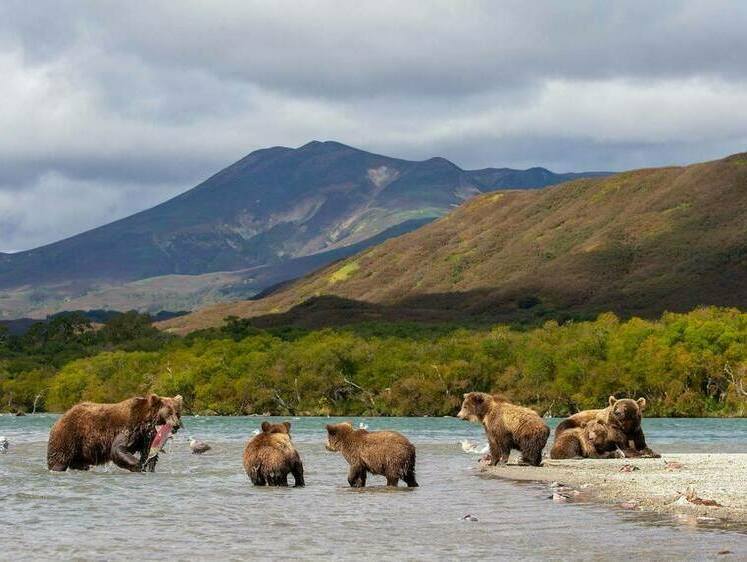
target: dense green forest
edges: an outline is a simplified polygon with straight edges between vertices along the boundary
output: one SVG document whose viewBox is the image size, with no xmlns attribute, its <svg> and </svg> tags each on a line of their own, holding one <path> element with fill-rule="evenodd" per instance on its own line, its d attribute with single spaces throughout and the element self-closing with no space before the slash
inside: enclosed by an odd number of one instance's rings
<svg viewBox="0 0 747 562">
<path fill-rule="evenodd" d="M 96 327 L 79 314 L 61 315 L 18 336 L 0 331 L 0 411 L 62 411 L 81 400 L 109 402 L 150 391 L 167 395 L 182 394 L 190 412 L 225 414 L 267 413 L 301 415 L 454 415 L 466 390 L 492 391 L 543 413 L 562 416 L 580 409 L 604 406 L 608 395 L 648 398 L 648 416 L 747 416 L 747 314 L 737 310 L 709 307 L 682 314 L 667 313 L 655 321 L 634 318 L 624 321 L 607 312 L 594 321 L 558 323 L 554 320 L 533 328 L 514 328 L 502 325 L 470 328 L 449 325 L 363 324 L 336 329 L 308 331 L 295 328 L 262 330 L 251 327 L 247 321 L 231 318 L 223 328 L 206 330 L 181 338 L 155 330 L 147 316 L 128 312 Z"/>
</svg>

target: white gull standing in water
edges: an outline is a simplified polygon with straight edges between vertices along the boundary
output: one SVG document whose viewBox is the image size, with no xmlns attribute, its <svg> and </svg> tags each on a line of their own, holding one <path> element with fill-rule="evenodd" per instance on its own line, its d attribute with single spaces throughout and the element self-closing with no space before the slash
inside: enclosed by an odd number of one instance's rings
<svg viewBox="0 0 747 562">
<path fill-rule="evenodd" d="M 197 440 L 191 437 L 189 441 L 189 446 L 193 454 L 202 454 L 210 450 L 211 446 L 206 443 L 202 441 Z"/>
<path fill-rule="evenodd" d="M 6 437 L 2 436 L 0 436 L 0 453 L 3 454 L 7 453 L 9 447 L 9 443 Z"/>
</svg>

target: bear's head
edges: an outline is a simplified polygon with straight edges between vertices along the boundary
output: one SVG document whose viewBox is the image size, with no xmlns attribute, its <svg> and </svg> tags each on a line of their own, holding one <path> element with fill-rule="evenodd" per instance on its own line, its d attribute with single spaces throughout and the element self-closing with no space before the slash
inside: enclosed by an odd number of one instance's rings
<svg viewBox="0 0 747 562">
<path fill-rule="evenodd" d="M 645 409 L 646 403 L 645 397 L 637 400 L 627 399 L 617 399 L 613 396 L 609 396 L 609 411 L 608 422 L 617 426 L 627 433 L 634 431 L 640 427 L 642 411 Z"/>
<path fill-rule="evenodd" d="M 482 422 L 483 418 L 487 415 L 495 398 L 489 394 L 480 392 L 470 392 L 465 394 L 461 409 L 457 415 L 459 419 L 465 420 L 478 423 Z"/>
<path fill-rule="evenodd" d="M 181 418 L 183 406 L 183 398 L 179 395 L 172 397 L 162 397 L 154 394 L 150 394 L 146 397 L 139 397 L 137 402 L 143 402 L 147 410 L 147 417 L 154 426 L 159 426 L 167 424 L 171 426 L 172 432 L 176 433 L 177 430 L 182 427 Z"/>
<path fill-rule="evenodd" d="M 604 424 L 596 420 L 592 420 L 585 426 L 584 430 L 587 438 L 592 445 L 599 451 L 604 450 L 609 439 L 609 428 Z"/>
<path fill-rule="evenodd" d="M 325 445 L 326 449 L 333 452 L 339 451 L 347 436 L 348 436 L 354 431 L 351 423 L 347 422 L 335 424 L 329 424 L 326 426 L 327 432 L 327 441 Z"/>
<path fill-rule="evenodd" d="M 291 422 L 286 422 L 274 424 L 264 421 L 261 425 L 261 431 L 266 434 L 290 434 Z"/>
</svg>

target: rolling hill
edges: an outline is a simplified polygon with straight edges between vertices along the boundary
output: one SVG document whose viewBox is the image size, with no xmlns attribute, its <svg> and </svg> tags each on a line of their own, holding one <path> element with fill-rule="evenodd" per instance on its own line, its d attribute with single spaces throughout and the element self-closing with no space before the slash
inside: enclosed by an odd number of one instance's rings
<svg viewBox="0 0 747 562">
<path fill-rule="evenodd" d="M 261 300 L 217 305 L 161 324 L 166 329 L 182 332 L 221 324 L 225 316 L 255 317 L 257 325 L 287 323 L 310 326 L 370 319 L 459 320 L 469 319 L 506 320 L 548 318 L 571 314 L 591 314 L 610 310 L 623 315 L 655 315 L 665 311 L 684 311 L 702 304 L 747 307 L 747 152 L 720 160 L 687 166 L 636 170 L 604 178 L 576 180 L 542 190 L 504 191 L 477 196 L 447 215 L 411 233 L 387 241 L 291 283 Z"/>
<path fill-rule="evenodd" d="M 440 157 L 418 162 L 377 155 L 334 142 L 312 142 L 297 149 L 277 147 L 255 151 L 192 189 L 156 207 L 47 246 L 12 254 L 0 254 L 0 318 L 45 314 L 67 308 L 109 308 L 114 305 L 154 311 L 171 305 L 186 309 L 222 298 L 246 296 L 341 257 L 339 250 L 358 244 L 369 245 L 380 241 L 382 233 L 400 234 L 446 213 L 455 206 L 481 192 L 504 187 L 540 187 L 569 179 L 575 174 L 555 174 L 539 167 L 524 171 L 506 169 L 464 170 Z M 256 268 L 263 268 L 268 282 L 257 281 Z M 310 256 L 318 257 L 300 262 L 294 260 Z M 147 294 L 147 305 L 138 299 Z"/>
</svg>

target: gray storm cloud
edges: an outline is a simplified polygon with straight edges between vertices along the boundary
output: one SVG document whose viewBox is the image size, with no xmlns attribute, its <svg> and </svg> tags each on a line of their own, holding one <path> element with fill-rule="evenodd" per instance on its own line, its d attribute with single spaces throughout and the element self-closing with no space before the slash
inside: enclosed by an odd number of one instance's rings
<svg viewBox="0 0 747 562">
<path fill-rule="evenodd" d="M 5 0 L 0 11 L 0 251 L 26 249 L 126 215 L 172 196 L 256 148 L 272 145 L 298 146 L 312 139 L 333 139 L 382 153 L 413 159 L 442 155 L 465 167 L 544 165 L 560 171 L 627 168 L 704 160 L 747 149 L 747 68 L 742 57 L 747 50 L 747 3 L 714 1 L 606 2 L 375 2 L 352 6 L 345 2 L 58 2 Z"/>
</svg>

